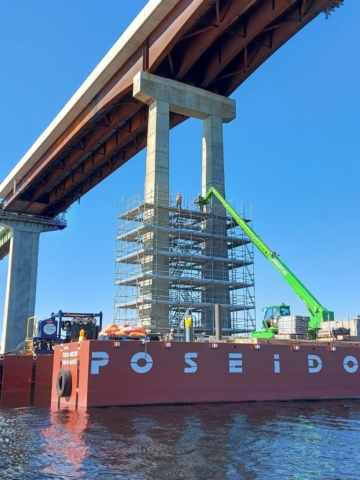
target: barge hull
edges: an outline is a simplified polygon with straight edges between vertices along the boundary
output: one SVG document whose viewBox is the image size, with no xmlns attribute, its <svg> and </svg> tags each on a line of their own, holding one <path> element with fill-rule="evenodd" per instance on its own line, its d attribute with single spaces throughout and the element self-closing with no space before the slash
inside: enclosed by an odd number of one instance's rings
<svg viewBox="0 0 360 480">
<path fill-rule="evenodd" d="M 51 385 L 53 370 L 53 355 L 16 355 L 9 354 L 0 356 L 0 406 L 3 408 L 16 408 L 32 406 L 43 407 L 49 407 L 51 399 Z"/>
<path fill-rule="evenodd" d="M 170 404 L 257 401 L 279 401 L 360 398 L 360 344 L 341 342 L 330 343 L 259 340 L 255 343 L 219 343 L 151 342 L 143 344 L 139 341 L 99 341 L 95 340 L 55 346 L 51 401 L 52 407 L 61 408 Z M 57 384 L 60 370 L 69 370 L 72 386 L 70 396 L 58 396 Z"/>
</svg>

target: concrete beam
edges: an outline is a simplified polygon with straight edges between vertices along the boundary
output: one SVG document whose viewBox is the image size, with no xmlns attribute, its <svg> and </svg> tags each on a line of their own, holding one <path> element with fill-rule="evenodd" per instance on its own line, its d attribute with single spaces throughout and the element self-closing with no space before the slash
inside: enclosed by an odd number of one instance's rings
<svg viewBox="0 0 360 480">
<path fill-rule="evenodd" d="M 171 80 L 140 71 L 134 78 L 133 87 L 133 96 L 139 100 L 149 105 L 156 100 L 160 100 L 169 104 L 170 111 L 189 117 L 192 117 L 204 120 L 211 115 L 222 118 L 222 122 L 226 123 L 232 120 L 236 117 L 235 101 L 231 99 L 173 80 Z"/>
</svg>

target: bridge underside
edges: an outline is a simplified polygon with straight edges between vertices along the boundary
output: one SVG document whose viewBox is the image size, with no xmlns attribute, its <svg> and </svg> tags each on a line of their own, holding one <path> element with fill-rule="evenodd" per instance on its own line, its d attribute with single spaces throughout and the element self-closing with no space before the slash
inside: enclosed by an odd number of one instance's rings
<svg viewBox="0 0 360 480">
<path fill-rule="evenodd" d="M 41 156 L 25 176 L 18 180 L 11 192 L 4 198 L 2 206 L 5 210 L 53 217 L 64 211 L 74 202 L 134 156 L 146 146 L 148 107 L 132 97 L 132 79 L 138 71 L 142 70 L 228 96 L 280 47 L 320 13 L 333 6 L 340 5 L 340 0 L 180 0 L 168 15 L 148 37 L 144 39 L 141 47 L 125 62 L 51 147 Z M 170 117 L 170 128 L 175 126 L 188 118 L 173 112 Z"/>
</svg>

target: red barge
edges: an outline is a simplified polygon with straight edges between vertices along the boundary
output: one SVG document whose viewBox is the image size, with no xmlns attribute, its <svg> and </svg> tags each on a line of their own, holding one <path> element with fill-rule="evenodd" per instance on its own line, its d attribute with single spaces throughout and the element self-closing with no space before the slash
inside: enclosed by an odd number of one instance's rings
<svg viewBox="0 0 360 480">
<path fill-rule="evenodd" d="M 5 355 L 0 355 L 0 407 L 5 408 L 15 408 L 32 406 L 43 407 L 49 407 L 51 396 L 51 386 L 53 371 L 53 355 L 21 355 L 7 354 Z"/>
<path fill-rule="evenodd" d="M 152 342 L 146 343 L 138 341 L 94 340 L 55 346 L 52 383 L 51 406 L 55 408 L 69 408 L 137 405 L 180 404 L 223 402 L 312 400 L 350 398 L 360 398 L 360 344 L 353 342 L 323 342 L 250 339 L 246 341 L 207 343 L 185 342 Z"/>
<path fill-rule="evenodd" d="M 278 257 L 233 210 L 216 189 L 212 188 L 201 201 L 206 204 L 214 194 L 248 236 L 289 284 L 303 301 L 309 313 L 309 317 L 291 316 L 289 306 L 283 305 L 267 308 L 260 331 L 251 331 L 251 338 L 230 337 L 227 341 L 206 341 L 212 337 L 200 336 L 202 341 L 192 342 L 191 318 L 185 313 L 183 341 L 160 340 L 165 335 L 149 334 L 144 326 L 130 327 L 128 323 L 121 326 L 113 324 L 101 331 L 102 314 L 77 314 L 61 312 L 37 323 L 37 331 L 24 342 L 36 355 L 6 355 L 0 359 L 1 406 L 13 406 L 34 405 L 42 402 L 55 408 L 79 408 L 115 406 L 205 403 L 220 402 L 313 400 L 351 398 L 360 398 L 360 343 L 352 341 L 320 341 L 322 327 L 326 326 L 328 337 L 351 336 L 352 328 L 334 328 L 334 314 L 320 303 Z M 215 338 L 221 338 L 220 304 L 215 304 Z M 355 340 L 359 339 L 357 326 Z"/>
</svg>

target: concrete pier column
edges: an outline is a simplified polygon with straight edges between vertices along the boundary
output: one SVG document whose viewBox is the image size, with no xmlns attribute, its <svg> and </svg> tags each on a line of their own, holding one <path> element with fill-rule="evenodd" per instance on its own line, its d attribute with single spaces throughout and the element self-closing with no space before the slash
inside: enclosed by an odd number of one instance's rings
<svg viewBox="0 0 360 480">
<path fill-rule="evenodd" d="M 52 231 L 65 228 L 66 224 L 64 220 L 36 218 L 12 214 L 0 213 L 0 224 L 10 229 L 7 246 L 9 255 L 8 271 L 6 291 L 1 346 L 2 353 L 14 350 L 19 344 L 25 340 L 28 318 L 35 315 L 35 308 L 40 232 Z"/>
<path fill-rule="evenodd" d="M 146 210 L 145 220 L 157 228 L 143 236 L 143 247 L 148 250 L 156 252 L 166 252 L 169 248 L 169 234 L 162 228 L 168 228 L 169 222 L 168 211 L 161 208 L 163 206 L 168 206 L 169 200 L 169 103 L 161 100 L 154 100 L 149 106 L 148 130 L 146 164 L 145 189 L 145 202 L 154 205 L 154 209 Z M 140 285 L 141 297 L 150 300 L 150 303 L 140 307 L 139 314 L 143 324 L 155 325 L 160 330 L 167 330 L 169 326 L 169 281 L 163 277 L 168 277 L 169 271 L 169 261 L 168 256 L 154 254 L 146 257 L 142 266 L 143 272 L 154 276 L 151 280 L 147 280 Z"/>
<path fill-rule="evenodd" d="M 133 87 L 133 96 L 149 105 L 148 150 L 146 167 L 145 202 L 155 202 L 153 225 L 166 227 L 169 221 L 168 214 L 161 211 L 161 205 L 168 205 L 169 183 L 169 111 L 203 120 L 204 124 L 203 135 L 203 159 L 202 192 L 203 196 L 210 186 L 214 186 L 224 193 L 224 169 L 222 123 L 230 121 L 235 118 L 235 101 L 192 86 L 140 71 L 134 78 Z M 150 296 L 151 308 L 151 318 L 156 326 L 162 328 L 169 324 L 167 299 L 163 292 L 169 281 L 161 278 L 161 274 L 169 277 L 168 260 L 165 253 L 168 249 L 168 234 L 162 232 L 160 227 L 157 232 L 150 233 L 144 236 L 144 248 L 153 249 L 153 256 L 148 255 L 147 265 L 142 265 L 147 273 L 155 275 L 148 281 L 147 288 L 143 283 L 141 294 Z M 211 287 L 204 287 L 205 301 L 211 304 L 218 303 L 228 306 L 229 288 L 220 282 L 227 279 L 227 263 L 221 260 L 217 262 L 212 259 L 205 265 L 202 275 L 206 278 L 221 281 L 215 283 L 209 282 Z M 206 254 L 227 258 L 227 241 L 210 238 L 205 245 Z M 226 227 L 225 220 L 207 220 L 205 229 L 214 234 L 226 235 Z M 212 306 L 207 308 L 206 323 L 207 330 L 213 329 L 214 310 Z M 214 203 L 220 214 L 225 211 Z"/>
<path fill-rule="evenodd" d="M 27 319 L 35 314 L 37 273 L 40 232 L 34 231 L 27 231 L 14 229 L 10 244 L 8 272 L 6 292 L 1 346 L 3 353 L 14 349 L 25 339 L 26 333 Z"/>
<path fill-rule="evenodd" d="M 145 201 L 151 203 L 168 205 L 169 197 L 169 103 L 159 100 L 155 100 L 149 107 L 148 129 L 147 138 L 146 170 L 145 183 Z"/>
<path fill-rule="evenodd" d="M 213 186 L 225 197 L 224 155 L 223 150 L 223 123 L 222 118 L 214 115 L 209 115 L 203 122 L 202 153 L 202 195 L 205 195 L 209 189 Z M 217 208 L 220 204 L 218 200 L 214 198 L 212 203 L 214 211 L 218 211 L 223 214 L 223 207 Z"/>
<path fill-rule="evenodd" d="M 220 235 L 226 237 L 226 221 L 213 217 L 204 221 L 206 232 L 210 233 L 215 236 L 206 241 L 205 248 L 206 255 L 214 259 L 208 262 L 204 267 L 203 274 L 205 278 L 211 278 L 217 281 L 215 290 L 212 285 L 204 287 L 203 300 L 208 303 L 214 302 L 216 304 L 228 305 L 230 302 L 228 285 L 221 284 L 221 281 L 227 282 L 229 279 L 227 264 L 223 261 L 216 261 L 216 258 L 228 258 L 227 241 L 216 238 Z M 223 149 L 223 122 L 221 117 L 214 115 L 209 115 L 203 122 L 202 155 L 202 195 L 204 196 L 211 187 L 215 187 L 225 198 L 224 152 Z M 213 306 L 206 309 L 204 323 L 207 331 L 211 330 L 215 328 Z M 217 198 L 213 197 L 211 206 L 212 210 L 214 214 L 224 216 L 226 212 Z M 227 309 L 223 309 L 223 315 L 221 319 L 221 324 L 223 328 L 231 328 L 231 320 Z M 209 209 L 210 205 L 204 208 Z"/>
</svg>

